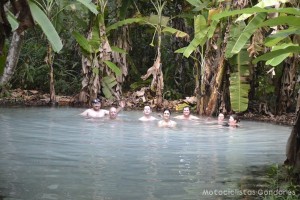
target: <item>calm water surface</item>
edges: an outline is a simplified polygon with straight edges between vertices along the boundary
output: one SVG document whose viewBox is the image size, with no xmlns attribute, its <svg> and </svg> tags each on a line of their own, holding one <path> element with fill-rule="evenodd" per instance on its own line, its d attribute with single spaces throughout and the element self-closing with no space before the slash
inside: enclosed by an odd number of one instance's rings
<svg viewBox="0 0 300 200">
<path fill-rule="evenodd" d="M 121 199 L 135 200 L 154 199 L 225 199 L 236 198 L 236 195 L 230 196 L 219 196 L 203 194 L 205 190 L 239 190 L 238 182 L 249 169 L 276 163 L 284 163 L 286 141 L 291 131 L 290 127 L 279 126 L 263 123 L 242 121 L 240 128 L 230 128 L 206 123 L 202 120 L 195 122 L 178 121 L 178 127 L 174 129 L 164 128 L 158 128 L 155 122 L 140 122 L 136 119 L 142 116 L 142 111 L 122 111 L 119 115 L 119 120 L 111 121 L 102 119 L 94 120 L 85 119 L 77 114 L 85 110 L 78 108 L 0 108 L 0 196 L 6 200 L 38 200 L 42 199 L 61 200 L 74 199 L 78 200 Z"/>
</svg>

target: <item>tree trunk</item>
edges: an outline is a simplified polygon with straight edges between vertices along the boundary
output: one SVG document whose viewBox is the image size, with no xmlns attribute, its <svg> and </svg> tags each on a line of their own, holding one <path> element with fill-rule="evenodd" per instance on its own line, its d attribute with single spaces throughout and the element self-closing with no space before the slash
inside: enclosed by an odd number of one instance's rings
<svg viewBox="0 0 300 200">
<path fill-rule="evenodd" d="M 297 109 L 294 107 L 295 103 L 295 96 L 296 92 L 294 92 L 295 87 L 297 79 L 297 66 L 299 66 L 299 59 L 295 56 L 291 58 L 286 59 L 288 60 L 284 64 L 283 73 L 281 79 L 280 88 L 277 100 L 277 114 L 281 115 L 282 114 L 292 111 L 293 110 L 294 111 Z"/>
<path fill-rule="evenodd" d="M 286 149 L 286 157 L 285 164 L 287 164 L 294 167 L 295 173 L 296 171 L 299 176 L 300 172 L 300 112 L 298 112 L 296 121 L 291 133 L 288 139 Z"/>
<path fill-rule="evenodd" d="M 5 68 L 3 74 L 0 78 L 0 85 L 6 85 L 10 80 L 11 79 L 16 67 L 18 61 L 22 43 L 24 35 L 24 33 L 19 33 L 15 31 L 16 32 L 13 32 L 12 40 L 10 46 L 6 60 Z"/>
<path fill-rule="evenodd" d="M 198 112 L 202 115 L 211 116 L 216 113 L 220 112 L 218 105 L 219 105 L 222 99 L 223 91 L 222 92 L 223 87 L 223 83 L 225 79 L 225 59 L 224 54 L 226 45 L 226 41 L 221 45 L 217 45 L 218 38 L 223 36 L 224 34 L 221 29 L 217 29 L 215 34 L 213 38 L 209 40 L 209 44 L 207 44 L 207 49 L 205 53 L 205 69 L 204 74 L 201 85 L 201 97 L 198 103 L 201 106 L 198 106 Z"/>
<path fill-rule="evenodd" d="M 51 44 L 48 44 L 47 55 L 45 60 L 47 64 L 49 67 L 50 75 L 49 73 L 50 81 L 50 86 L 49 84 L 50 90 L 50 103 L 51 105 L 55 105 L 56 101 L 55 89 L 54 76 L 53 62 L 54 56 L 52 50 Z"/>
</svg>

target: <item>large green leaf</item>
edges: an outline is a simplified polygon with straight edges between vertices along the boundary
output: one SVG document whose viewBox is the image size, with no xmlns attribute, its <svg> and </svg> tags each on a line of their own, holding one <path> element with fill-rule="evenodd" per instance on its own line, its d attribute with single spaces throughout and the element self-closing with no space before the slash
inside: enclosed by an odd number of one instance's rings
<svg viewBox="0 0 300 200">
<path fill-rule="evenodd" d="M 125 50 L 115 46 L 111 46 L 112 51 L 119 53 L 122 53 L 127 54 L 127 52 Z"/>
<path fill-rule="evenodd" d="M 116 65 L 117 64 L 112 63 L 114 62 L 108 61 L 104 61 L 104 62 L 117 76 L 121 75 L 122 72 L 121 71 Z"/>
<path fill-rule="evenodd" d="M 290 56 L 291 53 L 284 53 L 286 54 L 282 54 L 271 59 L 266 62 L 267 65 L 276 66 L 278 65 L 283 61 L 289 56 Z M 298 45 L 290 43 L 283 43 L 283 44 L 276 46 L 275 45 L 272 49 L 272 51 L 281 50 L 279 49 L 284 49 L 290 46 L 298 46 Z"/>
<path fill-rule="evenodd" d="M 208 2 L 208 1 L 203 2 L 200 0 L 187 0 L 187 2 L 188 2 L 195 7 L 195 8 L 192 10 L 197 12 L 198 11 L 204 10 L 202 9 L 207 8 Z"/>
<path fill-rule="evenodd" d="M 197 15 L 194 19 L 195 37 L 186 48 L 183 54 L 184 56 L 188 58 L 191 54 L 193 52 L 197 49 L 199 45 L 202 46 L 204 45 L 207 39 L 207 34 L 209 30 L 208 26 L 207 28 L 207 23 L 205 18 L 201 15 Z"/>
<path fill-rule="evenodd" d="M 249 23 L 242 32 L 236 41 L 236 42 L 232 48 L 231 53 L 235 54 L 239 52 L 245 45 L 252 35 L 256 30 L 256 27 L 263 22 L 266 16 L 266 13 L 258 13 Z"/>
<path fill-rule="evenodd" d="M 167 32 L 173 34 L 177 35 L 175 36 L 178 37 L 187 37 L 188 35 L 188 34 L 184 32 L 174 28 L 169 27 L 165 27 L 162 31 L 163 32 Z"/>
<path fill-rule="evenodd" d="M 91 0 L 76 0 L 81 3 L 93 13 L 96 15 L 98 14 L 97 8 L 96 5 L 91 2 Z"/>
<path fill-rule="evenodd" d="M 45 14 L 34 2 L 30 1 L 28 1 L 28 4 L 30 8 L 33 19 L 35 20 L 42 29 L 47 38 L 52 46 L 52 47 L 55 52 L 59 52 L 62 48 L 63 46 L 60 38 L 52 23 L 51 22 Z"/>
<path fill-rule="evenodd" d="M 113 88 L 117 83 L 116 78 L 113 76 L 105 76 L 107 77 L 103 77 L 101 82 L 102 88 L 102 90 L 104 94 L 107 99 L 113 99 Z"/>
<path fill-rule="evenodd" d="M 263 0 L 261 1 L 252 7 L 256 7 L 263 8 L 270 7 L 274 6 L 283 2 L 283 0 Z M 240 21 L 244 21 L 252 15 L 253 14 L 242 14 L 236 21 L 236 22 Z"/>
<path fill-rule="evenodd" d="M 230 29 L 229 36 L 225 51 L 225 56 L 226 58 L 230 58 L 235 54 L 231 52 L 238 39 L 241 34 L 242 30 L 246 27 L 246 24 L 243 22 L 239 22 L 241 23 L 233 24 L 231 25 Z"/>
<path fill-rule="evenodd" d="M 169 17 L 161 16 L 161 22 L 159 16 L 160 15 L 156 15 L 152 14 L 150 16 L 146 18 L 146 21 L 151 24 L 155 26 L 161 24 L 159 25 L 166 26 L 167 26 L 167 25 L 169 21 Z"/>
<path fill-rule="evenodd" d="M 290 46 L 284 49 L 281 49 L 266 53 L 258 57 L 253 60 L 253 63 L 256 64 L 260 61 L 266 61 L 274 58 L 275 57 L 279 56 L 283 54 L 290 53 L 300 53 L 300 47 L 298 46 Z"/>
<path fill-rule="evenodd" d="M 230 74 L 230 86 L 229 88 L 230 92 L 231 106 L 234 111 L 241 112 L 246 110 L 248 105 L 248 93 L 250 88 L 250 84 L 248 83 L 249 69 L 248 65 L 244 65 L 242 64 L 246 62 L 243 59 L 243 51 L 242 51 L 235 55 L 235 59 L 237 59 L 233 62 L 237 63 L 236 67 L 237 67 L 236 71 Z"/>
<path fill-rule="evenodd" d="M 93 52 L 92 47 L 89 43 L 89 42 L 84 36 L 79 33 L 75 31 L 73 31 L 72 34 L 75 39 L 82 49 L 89 53 L 92 53 Z"/>
<path fill-rule="evenodd" d="M 266 9 L 257 7 L 251 7 L 253 8 L 248 8 L 239 10 L 225 11 L 215 15 L 211 18 L 213 19 L 211 20 L 218 21 L 222 18 L 223 18 L 235 15 L 244 14 L 244 13 L 249 14 L 259 13 L 263 12 L 268 13 L 283 13 L 287 14 L 296 15 L 300 16 L 300 10 L 296 8 L 278 8 L 280 9 L 270 8 Z"/>
<path fill-rule="evenodd" d="M 122 26 L 125 25 L 135 23 L 141 23 L 141 22 L 145 23 L 145 18 L 130 18 L 120 21 L 117 22 L 107 27 L 106 30 L 107 33 L 111 31 L 112 30 L 117 29 L 117 28 Z"/>
<path fill-rule="evenodd" d="M 267 20 L 264 22 L 260 24 L 256 27 L 258 28 L 266 26 L 271 26 L 285 25 L 294 26 L 300 28 L 300 18 L 296 16 L 281 16 Z"/>
<path fill-rule="evenodd" d="M 14 31 L 18 28 L 19 24 L 19 23 L 14 15 L 9 11 L 8 10 L 7 18 L 12 28 L 12 31 Z"/>
<path fill-rule="evenodd" d="M 291 27 L 285 30 L 279 30 L 274 34 L 271 35 L 266 38 L 264 44 L 269 47 L 275 46 L 277 43 L 291 35 L 298 34 L 296 35 L 300 35 L 300 29 L 295 27 Z"/>
</svg>

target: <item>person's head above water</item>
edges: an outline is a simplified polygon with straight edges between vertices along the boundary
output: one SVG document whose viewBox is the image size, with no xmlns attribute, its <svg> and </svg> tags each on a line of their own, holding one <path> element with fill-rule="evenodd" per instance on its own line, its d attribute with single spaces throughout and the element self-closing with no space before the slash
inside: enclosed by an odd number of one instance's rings
<svg viewBox="0 0 300 200">
<path fill-rule="evenodd" d="M 145 116 L 149 116 L 150 115 L 152 111 L 151 112 L 151 107 L 149 105 L 145 105 L 147 106 L 144 106 L 144 108 L 143 112 Z"/>
<path fill-rule="evenodd" d="M 218 117 L 218 121 L 223 121 L 225 117 L 223 113 L 219 113 Z"/>
<path fill-rule="evenodd" d="M 189 117 L 190 113 L 190 107 L 189 106 L 185 106 L 183 109 L 183 113 L 184 117 Z"/>
<path fill-rule="evenodd" d="M 109 118 L 112 119 L 116 119 L 117 115 L 117 113 L 118 113 L 116 108 L 115 107 L 111 107 L 109 111 Z"/>
<path fill-rule="evenodd" d="M 229 121 L 229 125 L 236 125 L 239 123 L 237 122 L 241 122 L 240 121 L 237 115 L 235 114 L 231 115 L 230 114 Z"/>
<path fill-rule="evenodd" d="M 165 120 L 169 120 L 170 118 L 171 113 L 170 109 L 166 108 L 163 110 L 163 119 Z"/>
<path fill-rule="evenodd" d="M 94 110 L 99 110 L 101 107 L 101 100 L 97 98 L 97 99 L 92 100 L 91 103 Z"/>
</svg>

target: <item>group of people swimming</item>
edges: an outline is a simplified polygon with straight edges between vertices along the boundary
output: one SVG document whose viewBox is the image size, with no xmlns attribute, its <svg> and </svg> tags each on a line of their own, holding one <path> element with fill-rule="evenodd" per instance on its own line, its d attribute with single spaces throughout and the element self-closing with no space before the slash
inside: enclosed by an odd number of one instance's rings
<svg viewBox="0 0 300 200">
<path fill-rule="evenodd" d="M 92 108 L 86 110 L 79 115 L 81 115 L 90 118 L 100 118 L 104 117 L 108 115 L 109 119 L 116 119 L 118 114 L 125 106 L 125 102 L 121 101 L 119 107 L 117 108 L 112 106 L 109 110 L 101 109 L 101 100 L 97 99 L 96 99 L 92 101 Z M 141 121 L 150 121 L 159 120 L 158 122 L 158 126 L 161 127 L 175 127 L 177 123 L 173 120 L 171 120 L 171 110 L 167 108 L 163 110 L 163 114 L 161 114 L 157 115 L 161 118 L 157 118 L 151 115 L 152 111 L 150 105 L 145 105 L 144 108 L 143 112 L 143 116 L 138 119 Z M 228 126 L 237 127 L 238 125 L 239 119 L 237 115 L 230 115 L 229 119 L 227 124 L 224 120 L 226 118 L 225 117 L 223 113 L 219 113 L 218 118 L 218 124 L 223 124 L 224 126 Z M 174 119 L 192 120 L 196 120 L 200 119 L 199 117 L 192 115 L 191 114 L 190 108 L 187 106 L 183 108 L 183 112 L 182 115 L 175 116 Z"/>
</svg>

